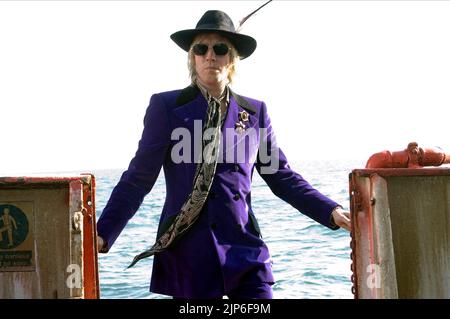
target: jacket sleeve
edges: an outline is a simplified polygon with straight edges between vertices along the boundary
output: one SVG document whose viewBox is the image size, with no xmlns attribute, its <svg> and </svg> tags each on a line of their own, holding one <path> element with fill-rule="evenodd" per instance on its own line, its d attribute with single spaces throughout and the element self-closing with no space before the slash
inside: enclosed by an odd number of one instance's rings
<svg viewBox="0 0 450 319">
<path fill-rule="evenodd" d="M 278 147 L 269 116 L 268 116 L 266 107 L 263 102 L 261 106 L 260 117 L 261 128 L 260 135 L 260 145 L 256 165 L 256 169 L 275 195 L 291 205 L 302 213 L 323 225 L 331 229 L 338 229 L 339 227 L 331 224 L 331 214 L 334 208 L 340 205 L 324 195 L 314 188 L 300 175 L 291 169 L 285 156 L 281 149 Z"/>
<path fill-rule="evenodd" d="M 97 227 L 98 235 L 104 239 L 105 245 L 102 252 L 107 252 L 113 244 L 126 225 L 129 219 L 132 218 L 142 203 L 144 198 L 151 190 L 158 176 L 165 158 L 170 142 L 170 127 L 166 108 L 160 96 L 156 94 L 152 96 L 144 118 L 144 129 L 135 156 L 131 161 L 128 168 L 122 175 L 118 183 L 113 190 L 111 195 L 97 223 Z"/>
</svg>

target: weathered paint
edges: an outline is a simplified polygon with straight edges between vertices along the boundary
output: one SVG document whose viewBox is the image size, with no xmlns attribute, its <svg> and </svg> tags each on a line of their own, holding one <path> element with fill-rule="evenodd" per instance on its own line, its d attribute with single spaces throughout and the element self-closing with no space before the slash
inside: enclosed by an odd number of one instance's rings
<svg viewBox="0 0 450 319">
<path fill-rule="evenodd" d="M 96 250 L 97 244 L 96 221 L 95 214 L 95 191 L 96 189 L 95 178 L 91 177 L 89 183 L 83 183 L 83 193 L 87 195 L 83 197 L 83 231 L 84 229 L 83 238 L 84 268 L 83 270 L 84 274 L 84 297 L 88 299 L 92 298 L 96 298 L 100 296 L 100 292 L 98 272 L 98 266 L 97 259 L 98 261 L 97 248 Z"/>
<path fill-rule="evenodd" d="M 0 203 L 8 203 L 24 201 L 33 202 L 35 217 L 33 222 L 34 232 L 34 258 L 36 265 L 33 271 L 0 271 L 0 299 L 7 298 L 99 298 L 97 262 L 97 257 L 94 244 L 96 235 L 95 226 L 95 177 L 90 175 L 64 177 L 6 177 L 0 178 Z M 80 268 L 80 277 L 74 276 L 78 284 L 72 285 L 67 285 L 70 264 Z M 74 217 L 79 218 L 79 225 L 75 222 Z"/>
<path fill-rule="evenodd" d="M 450 168 L 445 168 L 421 169 L 372 169 L 354 170 L 350 175 L 350 193 L 352 222 L 351 241 L 352 252 L 353 290 L 356 298 L 450 298 Z"/>
</svg>

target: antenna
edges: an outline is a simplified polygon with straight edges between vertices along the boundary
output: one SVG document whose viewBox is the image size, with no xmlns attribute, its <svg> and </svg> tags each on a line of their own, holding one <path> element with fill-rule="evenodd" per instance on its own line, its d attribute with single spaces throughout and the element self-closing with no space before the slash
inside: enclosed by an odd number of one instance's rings
<svg viewBox="0 0 450 319">
<path fill-rule="evenodd" d="M 270 0 L 268 1 L 254 11 L 249 14 L 242 19 L 241 21 L 240 19 L 239 25 L 236 30 L 236 32 L 239 32 L 242 27 L 242 26 L 247 20 L 249 18 L 254 14 L 273 0 Z"/>
</svg>

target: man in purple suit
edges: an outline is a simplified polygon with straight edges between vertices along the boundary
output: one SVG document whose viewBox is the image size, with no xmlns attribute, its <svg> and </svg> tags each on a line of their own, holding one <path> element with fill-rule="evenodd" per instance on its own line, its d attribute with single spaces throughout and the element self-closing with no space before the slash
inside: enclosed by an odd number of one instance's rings
<svg viewBox="0 0 450 319">
<path fill-rule="evenodd" d="M 146 194 L 150 192 L 162 167 L 164 171 L 167 193 L 159 224 L 156 242 L 150 249 L 135 257 L 132 265 L 143 258 L 154 255 L 151 291 L 179 298 L 221 298 L 226 295 L 230 298 L 272 298 L 273 278 L 269 251 L 261 236 L 251 203 L 251 180 L 255 168 L 276 195 L 304 214 L 330 229 L 350 228 L 350 216 L 340 205 L 322 194 L 289 167 L 286 157 L 276 143 L 265 103 L 236 94 L 229 88 L 234 72 L 235 62 L 251 55 L 256 48 L 256 41 L 251 37 L 236 32 L 231 19 L 224 12 L 210 10 L 202 16 L 195 29 L 183 30 L 171 35 L 172 40 L 188 53 L 192 84 L 185 89 L 153 94 L 144 119 L 144 130 L 135 156 L 117 184 L 97 224 L 99 251 L 107 253 L 129 220 L 139 208 Z"/>
</svg>

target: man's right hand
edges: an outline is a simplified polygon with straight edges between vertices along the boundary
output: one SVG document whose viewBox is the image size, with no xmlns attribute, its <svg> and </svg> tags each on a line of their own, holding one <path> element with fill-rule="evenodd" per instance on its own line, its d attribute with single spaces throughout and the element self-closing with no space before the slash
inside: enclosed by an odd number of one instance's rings
<svg viewBox="0 0 450 319">
<path fill-rule="evenodd" d="M 101 251 L 103 248 L 104 244 L 104 240 L 99 236 L 97 236 L 97 251 L 100 252 L 101 252 Z"/>
</svg>

